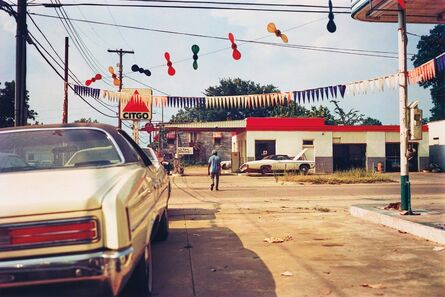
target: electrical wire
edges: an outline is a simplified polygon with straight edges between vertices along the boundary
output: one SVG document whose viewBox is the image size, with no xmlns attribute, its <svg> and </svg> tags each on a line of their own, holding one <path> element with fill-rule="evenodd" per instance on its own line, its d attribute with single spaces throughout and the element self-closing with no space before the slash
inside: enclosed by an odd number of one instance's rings
<svg viewBox="0 0 445 297">
<path fill-rule="evenodd" d="M 243 11 L 270 12 L 297 13 L 321 13 L 326 14 L 330 12 L 328 10 L 288 9 L 277 9 L 242 7 L 237 7 L 207 6 L 183 5 L 164 5 L 142 4 L 117 4 L 95 3 L 71 3 L 59 4 L 55 5 L 52 3 L 36 3 L 27 5 L 31 7 L 42 6 L 47 8 L 62 7 L 74 7 L 78 6 L 101 7 L 109 7 L 132 8 L 153 8 L 176 9 L 183 9 L 206 10 L 220 10 Z M 335 14 L 349 14 L 352 12 L 349 10 L 342 10 L 338 11 L 335 11 Z"/>
<path fill-rule="evenodd" d="M 169 3 L 200 4 L 228 5 L 251 6 L 261 6 L 284 7 L 298 7 L 321 8 L 329 8 L 329 5 L 322 5 L 300 4 L 278 3 L 262 3 L 240 2 L 232 2 L 212 1 L 208 1 L 176 0 L 122 0 L 129 2 L 154 2 Z M 344 9 L 350 9 L 350 6 L 333 6 L 333 8 Z"/>
<path fill-rule="evenodd" d="M 64 61 L 57 52 L 52 44 L 40 28 L 29 13 L 27 13 L 30 19 L 36 28 L 40 33 L 48 44 L 55 54 L 59 59 L 60 62 L 64 65 L 65 62 Z M 70 68 L 68 70 L 70 74 L 69 75 L 74 81 L 80 84 L 82 84 L 80 80 L 78 78 L 72 71 Z M 63 67 L 48 53 L 44 47 L 40 44 L 41 46 L 54 61 L 63 69 Z M 35 40 L 38 42 L 36 38 L 33 36 L 32 36 L 34 39 Z"/>
<path fill-rule="evenodd" d="M 60 9 L 59 7 L 60 15 L 56 7 L 55 10 L 58 16 L 68 34 L 73 41 L 76 48 L 93 73 L 99 73 L 103 74 L 103 82 L 110 86 L 112 85 L 108 82 L 108 78 L 104 75 L 102 70 L 99 69 L 104 68 L 99 62 L 95 60 L 94 56 L 89 49 L 85 44 L 77 32 L 75 28 L 65 10 L 61 7 Z M 61 2 L 56 0 L 55 3 L 59 3 Z M 51 0 L 51 4 L 53 1 Z"/>
<path fill-rule="evenodd" d="M 193 37 L 214 39 L 227 41 L 227 37 L 207 35 L 203 34 L 190 33 L 177 31 L 156 29 L 144 27 L 127 25 L 115 24 L 105 22 L 89 20 L 83 20 L 71 18 L 70 21 L 81 22 L 87 22 L 99 25 L 110 26 L 118 26 L 122 28 L 138 30 L 177 35 L 188 36 Z M 384 54 L 398 54 L 395 52 L 372 50 L 355 49 L 347 48 L 323 47 L 312 46 L 297 44 L 289 44 L 266 42 L 260 42 L 256 40 L 237 39 L 237 41 L 245 43 L 256 43 L 273 46 L 282 47 L 308 48 L 317 49 L 322 51 L 325 50 L 329 51 L 334 50 L 339 52 L 337 53 L 343 53 L 340 51 L 353 52 Z M 56 18 L 55 16 L 37 13 L 30 13 L 37 16 L 51 18 Z M 384 56 L 374 55 L 375 56 L 384 58 L 388 58 L 388 56 Z M 165 64 L 161 65 L 165 67 Z M 220 51 L 225 49 L 221 49 Z"/>
<path fill-rule="evenodd" d="M 36 23 L 31 16 L 29 16 L 31 20 L 37 29 L 41 34 L 54 52 L 61 62 L 60 64 L 38 40 L 35 36 L 33 36 L 31 32 L 28 31 L 28 32 L 36 43 L 40 46 L 55 63 L 64 71 L 65 63 L 57 52 L 54 47 L 46 36 Z M 71 79 L 80 85 L 82 85 L 82 83 L 70 68 L 68 68 L 69 74 L 68 74 Z M 117 108 L 116 107 L 118 106 L 111 105 L 94 98 L 96 101 L 107 109 L 113 112 L 115 111 L 107 107 Z"/>
<path fill-rule="evenodd" d="M 29 35 L 29 39 L 32 41 L 31 44 L 32 45 L 33 45 L 41 56 L 45 61 L 54 71 L 63 81 L 64 79 L 63 77 L 54 66 L 48 59 L 44 54 L 36 43 L 33 37 Z M 112 116 L 105 113 L 101 111 L 95 107 L 79 94 L 77 94 L 84 102 L 96 111 L 101 114 L 107 117 L 114 118 L 116 118 L 116 116 Z M 73 90 L 74 92 L 74 88 L 69 84 L 68 83 L 69 88 Z"/>
<path fill-rule="evenodd" d="M 167 96 L 171 96 L 167 93 L 162 91 L 147 84 L 142 82 L 127 75 L 124 77 L 127 78 L 142 85 L 150 88 L 158 92 Z"/>
</svg>

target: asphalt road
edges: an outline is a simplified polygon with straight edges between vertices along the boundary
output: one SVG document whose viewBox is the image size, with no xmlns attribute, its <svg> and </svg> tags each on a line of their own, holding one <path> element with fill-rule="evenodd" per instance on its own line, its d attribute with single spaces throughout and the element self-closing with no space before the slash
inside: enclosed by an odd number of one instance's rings
<svg viewBox="0 0 445 297">
<path fill-rule="evenodd" d="M 171 297 L 254 297 L 347 296 L 445 296 L 445 251 L 440 252 L 432 251 L 437 244 L 388 228 L 363 221 L 349 215 L 348 208 L 352 204 L 397 202 L 399 198 L 399 184 L 347 185 L 307 185 L 278 183 L 273 176 L 221 176 L 221 191 L 210 191 L 208 177 L 198 173 L 188 176 L 172 178 L 173 190 L 170 202 L 171 233 L 168 240 L 153 245 L 154 267 L 154 296 Z M 413 199 L 413 208 L 429 206 L 445 207 L 445 174 L 430 175 L 416 174 L 411 176 Z M 41 287 L 8 291 L 9 296 L 67 296 L 74 292 L 76 296 L 87 296 L 90 289 L 63 285 L 49 288 Z M 285 240 L 281 243 L 265 242 L 265 238 L 270 241 Z"/>
</svg>

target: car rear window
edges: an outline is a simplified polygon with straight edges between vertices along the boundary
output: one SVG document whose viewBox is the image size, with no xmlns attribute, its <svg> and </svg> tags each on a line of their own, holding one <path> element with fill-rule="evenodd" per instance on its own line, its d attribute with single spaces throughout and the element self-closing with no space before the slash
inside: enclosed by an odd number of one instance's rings
<svg viewBox="0 0 445 297">
<path fill-rule="evenodd" d="M 70 129 L 65 128 L 61 129 L 35 129 L 0 132 L 0 172 L 7 172 L 46 169 L 53 169 L 75 167 L 93 167 L 114 165 L 124 162 L 115 146 L 107 134 L 100 130 L 85 128 L 80 128 Z"/>
</svg>

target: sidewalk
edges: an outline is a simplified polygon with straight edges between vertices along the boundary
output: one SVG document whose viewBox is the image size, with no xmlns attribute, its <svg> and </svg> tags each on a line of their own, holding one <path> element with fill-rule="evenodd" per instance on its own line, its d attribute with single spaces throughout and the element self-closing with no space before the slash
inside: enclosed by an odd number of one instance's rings
<svg viewBox="0 0 445 297">
<path fill-rule="evenodd" d="M 398 230 L 403 233 L 409 233 L 428 240 L 436 242 L 441 244 L 445 244 L 445 201 L 438 202 L 440 203 L 418 204 L 412 211 L 417 215 L 402 215 L 400 210 L 392 209 L 384 209 L 386 205 L 376 204 L 354 205 L 350 207 L 350 212 L 353 216 L 361 218 L 365 220 L 384 225 Z"/>
</svg>

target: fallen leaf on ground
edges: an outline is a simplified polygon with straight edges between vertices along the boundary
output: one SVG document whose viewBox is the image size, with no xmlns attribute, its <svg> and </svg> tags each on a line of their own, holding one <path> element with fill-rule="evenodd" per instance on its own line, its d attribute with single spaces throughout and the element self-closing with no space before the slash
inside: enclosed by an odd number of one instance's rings
<svg viewBox="0 0 445 297">
<path fill-rule="evenodd" d="M 283 238 L 274 237 L 266 238 L 265 237 L 264 242 L 273 243 L 282 243 L 286 241 L 292 241 L 293 239 L 292 235 L 287 235 Z"/>
<path fill-rule="evenodd" d="M 284 240 L 280 238 L 270 237 L 271 238 L 266 238 L 265 237 L 264 242 L 273 243 L 280 243 L 284 242 Z"/>
<path fill-rule="evenodd" d="M 400 210 L 401 208 L 401 202 L 398 202 L 394 203 L 390 203 L 386 206 L 383 208 L 387 210 L 390 209 Z"/>
<path fill-rule="evenodd" d="M 445 249 L 445 247 L 435 247 L 434 246 L 433 251 L 441 251 Z"/>
<path fill-rule="evenodd" d="M 288 234 L 290 235 L 287 235 L 284 237 L 284 241 L 289 241 L 293 240 L 293 239 L 292 235 Z"/>
<path fill-rule="evenodd" d="M 378 284 L 370 284 L 364 283 L 366 284 L 362 284 L 362 287 L 364 287 L 376 289 L 382 289 L 386 288 L 386 286 L 380 283 Z"/>
<path fill-rule="evenodd" d="M 286 272 L 282 272 L 281 275 L 284 276 L 293 276 L 293 273 L 288 271 L 284 271 Z"/>
</svg>

